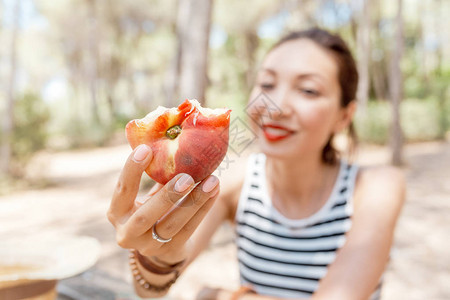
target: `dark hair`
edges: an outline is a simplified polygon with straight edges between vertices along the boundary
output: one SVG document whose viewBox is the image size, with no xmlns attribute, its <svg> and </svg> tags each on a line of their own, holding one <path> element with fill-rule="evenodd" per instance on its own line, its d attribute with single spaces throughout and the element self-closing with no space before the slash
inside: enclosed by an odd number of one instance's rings
<svg viewBox="0 0 450 300">
<path fill-rule="evenodd" d="M 356 100 L 356 94 L 358 83 L 358 73 L 355 61 L 350 50 L 345 42 L 340 36 L 318 28 L 313 28 L 308 30 L 292 32 L 280 39 L 271 49 L 272 50 L 287 42 L 300 39 L 308 39 L 314 42 L 329 52 L 337 62 L 338 70 L 338 77 L 341 93 L 341 97 L 340 101 L 341 107 L 346 107 L 351 101 Z M 322 152 L 322 161 L 328 164 L 335 164 L 339 156 L 339 152 L 333 147 L 333 135 L 331 135 Z M 352 122 L 349 127 L 348 135 L 350 139 L 350 154 L 353 154 L 357 141 L 356 133 Z"/>
</svg>

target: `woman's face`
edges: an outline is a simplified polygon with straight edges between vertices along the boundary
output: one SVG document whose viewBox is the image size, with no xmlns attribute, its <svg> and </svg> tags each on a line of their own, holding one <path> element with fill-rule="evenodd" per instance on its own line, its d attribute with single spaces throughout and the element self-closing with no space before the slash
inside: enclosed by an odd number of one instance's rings
<svg viewBox="0 0 450 300">
<path fill-rule="evenodd" d="M 286 42 L 272 50 L 266 57 L 258 74 L 256 84 L 252 91 L 248 108 L 253 120 L 257 123 L 256 129 L 261 149 L 268 156 L 285 158 L 306 157 L 314 159 L 319 158 L 331 134 L 339 131 L 348 124 L 346 109 L 340 107 L 340 97 L 341 93 L 338 78 L 338 66 L 332 55 L 309 39 L 299 39 Z"/>
</svg>

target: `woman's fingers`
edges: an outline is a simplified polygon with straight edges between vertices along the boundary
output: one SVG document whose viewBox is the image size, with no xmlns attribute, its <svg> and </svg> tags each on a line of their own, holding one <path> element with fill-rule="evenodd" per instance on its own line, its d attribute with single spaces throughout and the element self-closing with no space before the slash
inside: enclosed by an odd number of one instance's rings
<svg viewBox="0 0 450 300">
<path fill-rule="evenodd" d="M 130 155 L 127 160 L 121 173 L 113 195 L 108 214 L 109 220 L 114 224 L 119 219 L 128 214 L 132 210 L 139 188 L 140 181 L 142 174 L 151 161 L 153 156 L 150 147 L 146 145 L 139 145 Z"/>
<path fill-rule="evenodd" d="M 202 185 L 198 186 L 184 199 L 192 204 L 175 208 L 155 225 L 155 232 L 163 239 L 172 239 L 167 244 L 159 242 L 153 239 L 151 227 L 140 239 L 139 248 L 141 253 L 148 256 L 159 255 L 163 249 L 176 249 L 183 247 L 204 218 L 213 205 L 219 193 L 219 183 L 210 192 L 206 193 L 201 190 Z"/>
<path fill-rule="evenodd" d="M 214 197 L 219 191 L 219 181 L 217 177 L 211 175 L 193 190 L 183 201 L 179 206 L 174 208 L 173 210 L 157 223 L 155 230 L 159 235 L 165 239 L 173 237 L 188 223 L 205 204 L 210 199 Z"/>
<path fill-rule="evenodd" d="M 124 230 L 128 235 L 137 237 L 145 233 L 162 217 L 182 198 L 191 191 L 191 189 L 194 185 L 194 181 L 190 175 L 181 173 L 177 175 L 155 194 L 153 196 L 149 196 L 148 200 L 144 201 L 145 203 L 140 206 L 128 220 L 124 226 Z"/>
<path fill-rule="evenodd" d="M 199 225 L 203 220 L 213 205 L 219 194 L 219 189 L 217 189 L 211 196 L 207 201 L 183 227 L 179 230 L 175 236 L 173 236 L 172 241 L 168 245 L 168 246 L 176 248 L 180 246 L 185 244 L 192 235 Z M 159 231 L 159 224 L 158 229 Z"/>
<path fill-rule="evenodd" d="M 165 186 L 161 184 L 156 182 L 153 186 L 148 193 L 135 199 L 135 203 L 136 209 L 140 207 L 142 205 L 148 200 L 150 199 L 150 197 L 157 193 L 160 190 Z"/>
</svg>

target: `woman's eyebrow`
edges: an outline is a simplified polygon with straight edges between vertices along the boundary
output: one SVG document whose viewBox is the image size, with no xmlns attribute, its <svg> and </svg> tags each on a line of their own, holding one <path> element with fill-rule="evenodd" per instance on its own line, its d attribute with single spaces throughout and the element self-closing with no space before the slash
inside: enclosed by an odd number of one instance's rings
<svg viewBox="0 0 450 300">
<path fill-rule="evenodd" d="M 274 69 L 267 68 L 265 68 L 261 70 L 263 72 L 267 72 L 271 74 L 272 75 L 276 75 L 276 71 L 272 70 Z"/>
<path fill-rule="evenodd" d="M 323 80 L 327 79 L 322 75 L 317 73 L 303 73 L 298 75 L 297 74 L 297 78 L 301 79 L 308 78 L 312 78 L 310 77 L 321 79 L 319 80 Z"/>
<path fill-rule="evenodd" d="M 318 73 L 299 73 L 296 77 L 296 79 L 303 79 L 316 78 L 321 82 L 323 82 L 327 80 L 326 77 Z M 274 70 L 270 68 L 263 68 L 261 71 L 261 73 L 267 73 L 275 77 L 277 76 L 277 72 Z"/>
</svg>

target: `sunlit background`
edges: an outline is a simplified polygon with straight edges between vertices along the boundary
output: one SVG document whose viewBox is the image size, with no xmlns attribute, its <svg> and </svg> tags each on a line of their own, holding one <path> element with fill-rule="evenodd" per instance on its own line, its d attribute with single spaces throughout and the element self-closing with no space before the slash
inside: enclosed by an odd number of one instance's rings
<svg viewBox="0 0 450 300">
<path fill-rule="evenodd" d="M 0 57 L 2 132 L 2 147 L 10 146 L 11 157 L 2 156 L 2 171 L 14 176 L 23 176 L 23 166 L 34 152 L 43 148 L 64 149 L 107 144 L 129 119 L 141 116 L 158 105 L 175 105 L 185 98 L 177 88 L 177 77 L 183 76 L 179 59 L 183 52 L 200 45 L 180 43 L 180 31 L 177 25 L 184 18 L 195 18 L 196 11 L 189 15 L 177 14 L 177 1 L 153 1 L 61 0 L 57 1 L 3 0 L 1 4 Z M 338 32 L 348 41 L 358 59 L 362 82 L 359 95 L 364 116 L 358 120 L 358 130 L 361 141 L 383 144 L 389 140 L 391 116 L 391 82 L 393 63 L 399 63 L 402 71 L 403 91 L 401 110 L 401 124 L 407 142 L 442 139 L 449 127 L 448 83 L 450 78 L 449 2 L 434 0 L 403 0 L 401 49 L 396 48 L 397 12 L 397 1 L 330 0 L 314 1 L 301 0 L 279 1 L 218 1 L 213 2 L 210 20 L 202 28 L 195 28 L 188 20 L 187 31 L 207 34 L 209 47 L 203 51 L 207 58 L 207 72 L 204 77 L 205 92 L 195 96 L 211 106 L 227 106 L 235 109 L 234 116 L 242 113 L 254 75 L 263 54 L 282 34 L 290 30 L 318 26 Z M 401 51 L 401 60 L 392 62 L 396 49 Z M 11 139 L 7 138 L 10 128 L 12 132 Z"/>
<path fill-rule="evenodd" d="M 0 235 L 7 239 L 12 230 L 33 226 L 35 232 L 67 227 L 67 232 L 88 234 L 98 237 L 105 233 L 102 243 L 109 246 L 111 257 L 119 253 L 114 244 L 114 237 L 103 216 L 119 171 L 130 150 L 124 138 L 124 126 L 131 119 L 140 118 L 159 105 L 174 106 L 187 97 L 194 97 L 210 107 L 231 107 L 234 117 L 246 118 L 245 108 L 256 70 L 266 52 L 276 40 L 289 31 L 318 26 L 341 34 L 351 47 L 357 59 L 360 74 L 359 101 L 356 127 L 363 153 L 361 162 L 397 163 L 406 171 L 409 187 L 409 202 L 400 228 L 402 236 L 396 250 L 402 264 L 393 266 L 390 274 L 393 280 L 386 299 L 444 299 L 450 296 L 443 284 L 450 282 L 448 253 L 441 252 L 450 246 L 439 246 L 449 228 L 443 213 L 449 212 L 448 193 L 450 149 L 448 142 L 450 126 L 450 0 L 283 0 L 278 1 L 238 0 L 0 0 L 0 168 L 0 206 L 5 204 Z M 29 224 L 18 225 L 16 217 L 29 218 L 23 208 L 29 198 L 38 211 L 41 202 L 51 207 L 66 197 L 80 208 L 95 203 L 85 223 L 79 220 L 86 216 L 68 204 L 48 214 L 48 220 L 30 217 Z M 120 277 L 124 267 L 118 263 L 113 267 L 104 261 L 104 270 Z M 72 209 L 77 217 L 71 224 L 64 223 L 63 209 Z M 413 266 L 412 260 L 418 263 L 411 273 L 422 273 L 420 277 L 409 278 L 407 265 Z M 75 230 L 77 222 L 86 227 Z M 420 284 L 427 292 L 420 292 Z"/>
</svg>

